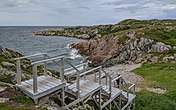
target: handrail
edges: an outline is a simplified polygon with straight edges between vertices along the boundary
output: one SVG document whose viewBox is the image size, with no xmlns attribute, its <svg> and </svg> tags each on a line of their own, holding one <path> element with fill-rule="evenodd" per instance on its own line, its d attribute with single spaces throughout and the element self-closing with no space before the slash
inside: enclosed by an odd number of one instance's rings
<svg viewBox="0 0 176 110">
<path fill-rule="evenodd" d="M 79 75 L 82 76 L 85 74 L 89 73 L 98 69 L 103 68 L 100 66 L 95 68 L 94 68 L 84 72 Z"/>
<path fill-rule="evenodd" d="M 75 66 L 76 68 L 86 65 L 86 63 L 83 63 Z M 69 68 L 65 69 L 65 72 L 68 71 L 75 69 L 72 67 Z"/>
<path fill-rule="evenodd" d="M 76 67 L 67 60 L 65 59 L 66 62 L 78 72 L 80 72 Z"/>
<path fill-rule="evenodd" d="M 123 77 L 121 75 L 117 77 L 112 80 L 112 82 L 113 82 Z"/>
<path fill-rule="evenodd" d="M 42 55 L 45 55 L 47 53 L 39 53 L 31 55 L 21 57 L 15 58 L 13 59 L 15 60 L 24 59 L 25 58 L 29 58 Z"/>
<path fill-rule="evenodd" d="M 54 63 L 61 67 L 61 65 L 55 61 L 53 60 Z M 52 58 L 47 55 L 49 54 L 45 54 L 47 58 Z M 61 54 L 57 56 L 59 56 L 63 54 L 66 54 L 64 53 Z"/>
<path fill-rule="evenodd" d="M 129 90 L 131 90 L 135 85 L 136 84 L 132 84 L 128 89 Z"/>
<path fill-rule="evenodd" d="M 56 57 L 48 59 L 37 61 L 30 64 L 32 65 L 38 64 L 51 61 L 58 59 L 64 58 L 64 56 L 58 56 L 60 57 Z"/>
<path fill-rule="evenodd" d="M 133 88 L 134 88 L 133 93 L 134 95 L 135 91 L 135 84 L 132 84 L 129 88 L 128 86 L 127 95 L 128 100 L 129 98 L 129 91 Z"/>
</svg>

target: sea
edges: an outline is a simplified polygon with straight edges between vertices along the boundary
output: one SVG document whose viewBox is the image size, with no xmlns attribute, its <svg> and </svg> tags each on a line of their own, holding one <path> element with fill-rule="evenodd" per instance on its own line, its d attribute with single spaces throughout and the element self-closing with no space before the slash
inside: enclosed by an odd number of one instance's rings
<svg viewBox="0 0 176 110">
<path fill-rule="evenodd" d="M 75 65 L 79 64 L 82 60 L 82 56 L 77 53 L 79 52 L 75 49 L 69 47 L 69 44 L 77 42 L 83 41 L 83 40 L 75 38 L 68 37 L 62 36 L 36 36 L 32 33 L 34 32 L 47 29 L 52 29 L 59 28 L 61 27 L 42 26 L 1 26 L 0 29 L 0 44 L 1 46 L 6 48 L 11 49 L 20 53 L 25 56 L 39 53 L 46 53 L 51 57 L 59 56 L 60 55 L 64 55 L 71 63 Z M 57 65 L 51 64 L 50 63 L 49 67 L 56 70 L 58 69 Z M 36 59 L 30 59 L 33 61 L 38 60 Z M 68 66 L 68 64 L 64 64 L 66 65 L 67 68 Z"/>
</svg>

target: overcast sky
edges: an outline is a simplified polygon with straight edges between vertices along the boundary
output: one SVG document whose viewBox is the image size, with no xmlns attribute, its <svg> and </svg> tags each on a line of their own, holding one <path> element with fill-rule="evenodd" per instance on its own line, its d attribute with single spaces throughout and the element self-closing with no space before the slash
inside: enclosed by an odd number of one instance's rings
<svg viewBox="0 0 176 110">
<path fill-rule="evenodd" d="M 19 26 L 23 25 L 48 26 L 65 26 L 86 25 L 109 24 L 116 23 L 122 20 L 127 19 L 166 19 L 176 19 L 176 0 L 0 0 L 0 25 L 15 25 Z"/>
</svg>

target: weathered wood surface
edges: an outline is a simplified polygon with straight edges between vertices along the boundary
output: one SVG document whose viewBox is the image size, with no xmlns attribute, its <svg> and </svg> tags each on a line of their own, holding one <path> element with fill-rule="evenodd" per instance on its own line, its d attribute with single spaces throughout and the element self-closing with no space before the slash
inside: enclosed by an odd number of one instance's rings
<svg viewBox="0 0 176 110">
<path fill-rule="evenodd" d="M 109 98 L 116 98 L 116 96 L 120 95 L 122 92 L 123 91 L 118 88 L 112 87 L 111 90 L 111 97 Z M 110 94 L 109 87 L 110 86 L 103 85 L 102 88 L 105 92 L 106 90 L 106 93 Z"/>
<path fill-rule="evenodd" d="M 31 63 L 31 65 L 41 64 L 42 63 L 49 62 L 53 62 L 53 60 L 57 60 L 65 57 L 63 56 L 58 56 L 60 57 L 56 57 L 47 59 L 34 62 Z"/>
<path fill-rule="evenodd" d="M 38 90 L 35 94 L 33 91 L 33 79 L 28 80 L 21 82 L 21 84 L 20 85 L 16 84 L 16 86 L 20 88 L 24 93 L 33 99 L 37 99 L 43 96 L 47 95 L 64 87 L 65 85 L 65 83 L 62 83 L 60 79 L 57 79 L 53 77 L 49 76 L 38 76 L 37 79 Z"/>
<path fill-rule="evenodd" d="M 110 96 L 108 96 L 109 98 L 109 100 L 104 103 L 101 107 L 101 109 L 102 109 L 108 105 L 108 104 L 112 103 L 114 99 L 120 96 L 122 92 L 123 91 L 119 89 L 114 87 L 111 88 L 111 91 L 109 91 L 109 86 L 103 85 L 102 87 L 103 91 L 104 91 L 109 95 L 110 93 Z"/>
<path fill-rule="evenodd" d="M 80 80 L 80 87 L 79 88 L 80 90 L 79 95 L 80 93 L 80 98 L 92 93 L 93 92 L 95 92 L 99 90 L 100 88 L 101 90 L 101 85 L 99 85 L 99 83 L 94 82 L 87 80 Z M 76 83 L 72 83 L 74 84 L 70 85 L 66 88 L 69 88 L 67 89 L 75 93 L 79 90 L 76 89 Z"/>
<path fill-rule="evenodd" d="M 14 59 L 14 60 L 18 60 L 28 58 L 39 56 L 46 55 L 46 53 L 36 53 L 38 54 L 34 54 L 26 56 L 15 58 Z"/>
</svg>

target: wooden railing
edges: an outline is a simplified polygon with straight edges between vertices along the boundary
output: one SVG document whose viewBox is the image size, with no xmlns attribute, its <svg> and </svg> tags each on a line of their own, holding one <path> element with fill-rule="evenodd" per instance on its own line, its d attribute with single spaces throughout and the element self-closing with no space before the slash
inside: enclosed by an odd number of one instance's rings
<svg viewBox="0 0 176 110">
<path fill-rule="evenodd" d="M 116 84 L 115 83 L 115 81 L 119 80 L 119 82 L 121 82 L 122 75 L 121 77 L 121 75 L 116 77 L 117 78 L 112 79 L 111 75 L 107 73 L 104 69 L 101 69 L 103 74 L 104 72 L 105 74 L 106 82 L 105 80 L 106 86 L 109 86 L 109 94 L 111 97 L 112 87 L 112 83 Z M 118 85 L 121 90 L 122 85 L 121 84 L 121 83 L 118 84 L 120 85 Z M 108 80 L 109 77 L 109 82 Z M 100 78 L 100 80 L 101 80 L 101 79 Z"/>
<path fill-rule="evenodd" d="M 81 97 L 80 96 L 80 78 L 83 77 L 85 81 L 86 79 L 86 74 L 92 73 L 92 72 L 97 72 L 98 69 L 99 74 L 99 78 L 101 78 L 101 71 L 100 71 L 102 67 L 100 66 L 89 70 L 82 73 L 78 72 L 80 71 L 77 72 L 76 83 L 77 94 L 77 98 Z M 99 84 L 101 84 L 101 80 L 99 80 Z M 95 78 L 95 83 L 96 81 L 96 80 Z M 96 77 L 96 75 L 94 76 Z M 94 73 L 95 74 L 97 73 Z"/>
<path fill-rule="evenodd" d="M 43 60 L 42 60 L 35 62 L 31 63 L 32 67 L 33 75 L 33 92 L 36 93 L 37 93 L 37 88 L 38 90 L 37 83 L 37 66 L 43 65 L 43 64 L 47 66 L 47 63 L 55 61 L 55 63 L 57 59 L 58 60 L 59 58 L 60 62 L 60 74 L 61 82 L 64 82 L 64 56 L 60 56 L 58 57 L 51 58 Z M 46 73 L 45 75 L 47 75 Z M 47 70 L 47 67 L 46 68 Z"/>
<path fill-rule="evenodd" d="M 21 60 L 23 59 L 35 57 L 39 56 L 43 56 L 45 60 L 46 58 L 46 53 L 37 53 L 39 54 L 35 54 L 27 56 L 26 56 L 15 58 L 13 59 L 16 60 L 16 69 L 17 73 L 16 78 L 17 84 L 20 85 L 21 83 L 21 73 L 22 75 L 21 70 Z M 44 67 L 45 69 L 46 70 L 46 64 Z M 45 71 L 45 72 L 46 72 L 46 71 Z"/>
<path fill-rule="evenodd" d="M 130 91 L 134 92 L 132 93 L 135 94 L 135 84 L 134 84 L 127 82 L 123 79 L 121 75 L 118 76 L 111 81 L 115 83 L 113 84 L 116 85 L 115 82 L 116 84 L 118 80 L 118 85 L 119 87 L 117 88 L 122 89 L 122 85 L 123 87 L 125 83 L 125 85 L 129 85 L 129 84 L 131 85 L 127 88 L 126 92 L 128 93 L 126 94 L 128 99 L 129 99 L 129 95 Z M 124 83 L 124 84 L 123 84 L 123 83 Z"/>
</svg>

